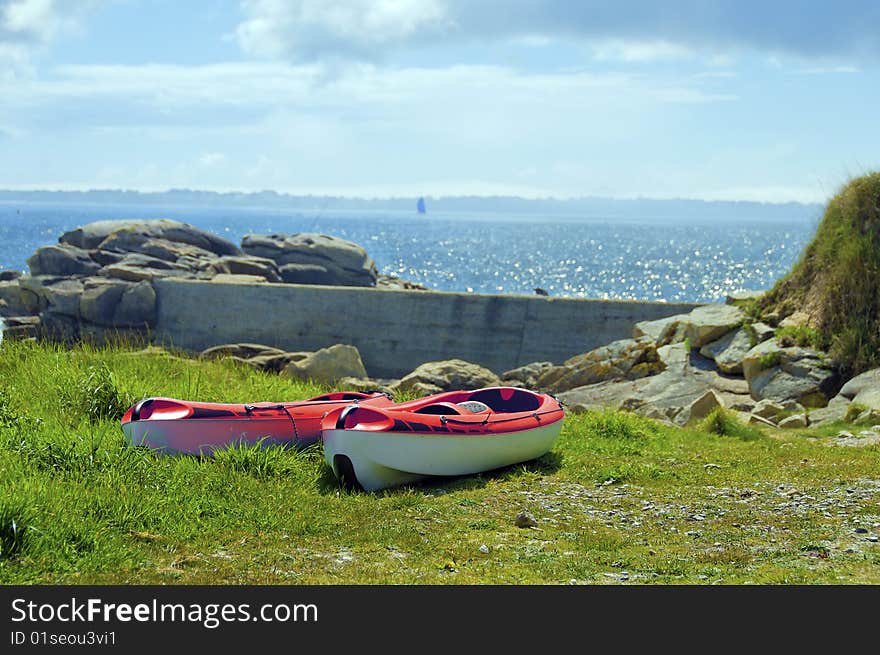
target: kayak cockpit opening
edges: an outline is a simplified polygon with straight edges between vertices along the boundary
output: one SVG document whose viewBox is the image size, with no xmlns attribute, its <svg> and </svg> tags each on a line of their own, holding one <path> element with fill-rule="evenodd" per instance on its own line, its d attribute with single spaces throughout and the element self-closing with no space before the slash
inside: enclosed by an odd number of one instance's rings
<svg viewBox="0 0 880 655">
<path fill-rule="evenodd" d="M 513 413 L 535 411 L 541 406 L 541 398 L 536 394 L 526 390 L 515 388 L 490 388 L 475 392 L 470 396 L 469 401 L 482 403 L 494 412 L 505 413 Z"/>
</svg>

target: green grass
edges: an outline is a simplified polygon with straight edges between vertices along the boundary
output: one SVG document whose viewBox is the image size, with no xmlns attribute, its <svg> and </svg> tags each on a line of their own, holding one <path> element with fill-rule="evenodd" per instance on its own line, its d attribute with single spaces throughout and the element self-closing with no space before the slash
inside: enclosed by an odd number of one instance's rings
<svg viewBox="0 0 880 655">
<path fill-rule="evenodd" d="M 234 402 L 302 399 L 324 389 L 256 371 L 229 361 L 196 361 L 165 354 L 134 355 L 122 349 L 65 348 L 5 341 L 0 348 L 0 583 L 236 584 L 421 583 L 479 584 L 656 583 L 880 583 L 880 547 L 864 538 L 879 533 L 880 487 L 876 481 L 878 447 L 836 447 L 834 433 L 846 424 L 820 429 L 761 432 L 720 413 L 695 429 L 676 429 L 636 415 L 609 411 L 568 416 L 554 450 L 538 460 L 485 474 L 424 483 L 371 494 L 343 490 L 325 466 L 319 446 L 301 452 L 280 448 L 236 448 L 213 458 L 159 456 L 125 445 L 117 418 L 125 402 L 151 395 Z M 525 508 L 539 520 L 539 529 L 517 529 L 513 520 Z M 855 526 L 868 526 L 870 535 L 854 534 Z"/>
<path fill-rule="evenodd" d="M 796 346 L 805 347 L 809 347 L 819 350 L 824 350 L 828 348 L 828 339 L 817 330 L 804 325 L 797 325 L 795 326 L 786 326 L 777 329 L 774 335 L 778 343 L 784 347 Z"/>
</svg>

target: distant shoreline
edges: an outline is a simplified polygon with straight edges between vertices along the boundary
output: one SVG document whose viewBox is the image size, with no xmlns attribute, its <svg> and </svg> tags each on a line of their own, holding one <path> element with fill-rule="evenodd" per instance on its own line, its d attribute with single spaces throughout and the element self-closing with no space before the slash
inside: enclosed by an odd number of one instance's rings
<svg viewBox="0 0 880 655">
<path fill-rule="evenodd" d="M 448 215 L 475 213 L 506 217 L 542 215 L 551 218 L 621 221 L 667 221 L 690 222 L 702 220 L 718 220 L 744 222 L 759 220 L 810 221 L 819 219 L 824 205 L 813 203 L 771 203 L 748 201 L 712 201 L 689 199 L 654 199 L 646 198 L 624 199 L 589 197 L 572 199 L 526 198 L 507 196 L 457 196 L 437 197 L 425 196 L 427 211 L 422 217 L 428 221 L 432 214 Z M 245 193 L 184 190 L 153 192 L 114 190 L 68 191 L 30 191 L 0 190 L 0 203 L 7 205 L 19 203 L 64 205 L 121 206 L 141 206 L 177 208 L 234 209 L 266 211 L 349 212 L 400 212 L 419 216 L 416 210 L 418 197 L 407 197 L 378 199 L 334 196 L 297 196 L 270 191 Z"/>
</svg>

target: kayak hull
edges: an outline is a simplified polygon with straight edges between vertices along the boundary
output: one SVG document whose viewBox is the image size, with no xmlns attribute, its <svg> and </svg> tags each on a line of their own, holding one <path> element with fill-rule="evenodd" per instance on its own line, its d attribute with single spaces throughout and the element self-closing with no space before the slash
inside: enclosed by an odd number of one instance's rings
<svg viewBox="0 0 880 655">
<path fill-rule="evenodd" d="M 325 460 L 339 479 L 369 491 L 392 487 L 432 476 L 460 476 L 491 470 L 535 459 L 551 449 L 561 430 L 564 414 L 561 405 L 551 396 L 515 388 L 497 387 L 468 392 L 449 392 L 387 407 L 351 406 L 330 411 L 323 420 L 322 438 Z"/>
<path fill-rule="evenodd" d="M 430 476 L 456 476 L 473 474 L 504 467 L 538 458 L 549 451 L 560 433 L 562 421 L 513 433 L 475 436 L 467 435 L 455 436 L 419 433 L 395 434 L 349 430 L 325 430 L 322 435 L 326 462 L 338 477 L 343 477 L 349 467 L 360 486 L 366 491 L 373 491 L 420 480 Z"/>
<path fill-rule="evenodd" d="M 298 402 L 243 404 L 207 403 L 160 397 L 142 400 L 127 411 L 120 424 L 126 439 L 131 445 L 147 447 L 161 453 L 210 454 L 216 450 L 241 445 L 281 445 L 297 448 L 304 448 L 320 441 L 322 419 L 328 411 L 357 402 L 366 406 L 391 404 L 391 400 L 383 394 L 333 393 Z"/>
</svg>

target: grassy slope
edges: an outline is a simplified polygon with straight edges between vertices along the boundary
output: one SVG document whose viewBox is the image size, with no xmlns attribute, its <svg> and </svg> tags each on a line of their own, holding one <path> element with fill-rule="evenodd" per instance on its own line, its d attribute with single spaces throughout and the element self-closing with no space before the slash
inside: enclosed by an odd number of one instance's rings
<svg viewBox="0 0 880 655">
<path fill-rule="evenodd" d="M 301 399 L 320 390 L 223 362 L 196 362 L 157 355 L 136 357 L 119 350 L 72 350 L 6 341 L 0 349 L 0 463 L 0 545 L 10 557 L 0 557 L 0 583 L 559 583 L 578 582 L 741 583 L 880 583 L 880 547 L 866 538 L 880 534 L 880 484 L 876 480 L 878 447 L 830 447 L 832 429 L 772 435 L 736 429 L 738 437 L 667 428 L 631 415 L 614 413 L 568 416 L 556 448 L 542 460 L 492 473 L 370 494 L 341 492 L 317 449 L 299 453 L 278 449 L 233 451 L 213 460 L 158 456 L 125 446 L 116 419 L 101 419 L 102 407 L 117 407 L 147 394 L 222 401 Z M 539 520 L 539 529 L 517 529 L 513 518 L 526 508 Z M 81 396 L 87 386 L 102 386 L 103 406 L 91 405 Z M 855 534 L 855 526 L 867 526 L 868 534 Z"/>
<path fill-rule="evenodd" d="M 830 201 L 815 236 L 789 274 L 784 277 L 760 300 L 763 311 L 777 310 L 784 316 L 799 310 L 809 315 L 812 326 L 817 329 L 823 343 L 840 362 L 845 372 L 852 374 L 880 365 L 880 173 L 873 173 L 852 180 Z"/>
</svg>

